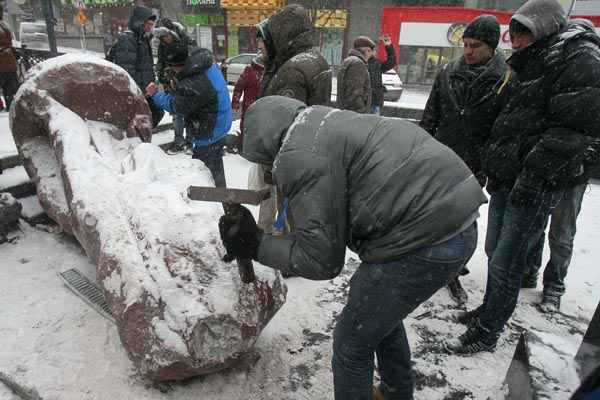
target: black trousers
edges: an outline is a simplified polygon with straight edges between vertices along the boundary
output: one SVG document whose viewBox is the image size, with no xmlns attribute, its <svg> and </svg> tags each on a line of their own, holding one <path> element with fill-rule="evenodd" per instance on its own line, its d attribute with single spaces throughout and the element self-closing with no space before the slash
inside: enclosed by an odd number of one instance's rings
<svg viewBox="0 0 600 400">
<path fill-rule="evenodd" d="M 6 109 L 8 110 L 18 89 L 19 84 L 16 72 L 0 72 L 0 87 L 2 90 L 3 95 L 6 101 Z"/>
</svg>

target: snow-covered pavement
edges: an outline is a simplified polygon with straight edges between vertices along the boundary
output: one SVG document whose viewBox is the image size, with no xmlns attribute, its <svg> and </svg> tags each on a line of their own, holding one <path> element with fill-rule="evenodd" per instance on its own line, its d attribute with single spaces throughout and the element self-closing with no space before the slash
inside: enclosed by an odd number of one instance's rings
<svg viewBox="0 0 600 400">
<path fill-rule="evenodd" d="M 350 275 L 356 263 L 351 259 L 344 273 L 333 281 L 313 282 L 297 278 L 288 280 L 289 300 L 263 333 L 256 346 L 256 352 L 242 365 L 229 371 L 180 383 L 164 385 L 158 390 L 137 377 L 120 344 L 115 326 L 91 309 L 64 286 L 57 274 L 67 268 L 77 268 L 93 280 L 95 268 L 75 241 L 63 234 L 30 227 L 24 223 L 16 243 L 0 245 L 2 259 L 0 272 L 0 371 L 26 387 L 35 388 L 42 399 L 215 399 L 332 399 L 332 382 L 330 368 L 332 330 L 336 313 L 341 310 Z M 467 358 L 444 355 L 439 346 L 441 339 L 461 333 L 462 327 L 451 322 L 449 316 L 456 309 L 444 289 L 418 309 L 406 322 L 414 357 L 417 376 L 417 399 L 485 399 L 499 390 L 512 356 L 519 326 L 539 332 L 548 332 L 566 340 L 576 349 L 597 303 L 600 290 L 600 272 L 595 261 L 600 255 L 597 240 L 600 230 L 600 187 L 593 185 L 586 195 L 566 294 L 563 303 L 563 314 L 549 318 L 540 314 L 532 305 L 539 299 L 539 290 L 523 290 L 517 312 L 497 351 Z M 470 265 L 472 273 L 464 281 L 470 296 L 469 306 L 476 306 L 481 299 L 485 281 L 486 266 L 483 250 L 486 207 L 481 210 L 479 247 Z M 249 163 L 235 155 L 226 155 L 225 160 L 228 181 L 232 187 L 244 187 Z M 4 388 L 0 384 L 0 399 L 11 399 Z"/>
</svg>

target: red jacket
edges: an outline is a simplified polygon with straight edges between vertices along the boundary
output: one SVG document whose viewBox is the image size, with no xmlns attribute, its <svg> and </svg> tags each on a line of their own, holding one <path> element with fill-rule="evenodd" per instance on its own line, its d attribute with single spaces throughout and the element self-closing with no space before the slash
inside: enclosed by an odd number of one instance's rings
<svg viewBox="0 0 600 400">
<path fill-rule="evenodd" d="M 232 98 L 232 107 L 236 108 L 239 107 L 240 99 L 243 94 L 243 101 L 241 107 L 241 129 L 243 133 L 243 123 L 245 112 L 257 99 L 259 95 L 261 79 L 263 75 L 264 67 L 253 60 L 251 65 L 246 67 L 240 76 L 235 85 Z"/>
<path fill-rule="evenodd" d="M 17 69 L 17 64 L 15 56 L 13 52 L 12 45 L 12 34 L 4 21 L 0 21 L 0 72 L 15 72 Z"/>
</svg>

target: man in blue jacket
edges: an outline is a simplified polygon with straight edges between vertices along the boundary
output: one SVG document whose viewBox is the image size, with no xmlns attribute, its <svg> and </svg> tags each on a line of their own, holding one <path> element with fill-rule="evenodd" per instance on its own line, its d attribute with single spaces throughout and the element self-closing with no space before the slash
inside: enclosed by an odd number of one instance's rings
<svg viewBox="0 0 600 400">
<path fill-rule="evenodd" d="M 201 48 L 192 49 L 188 57 L 188 48 L 185 44 L 177 43 L 167 48 L 165 58 L 166 64 L 176 72 L 170 93 L 160 90 L 156 84 L 152 83 L 147 86 L 146 91 L 152 98 L 156 105 L 170 113 L 181 116 L 185 119 L 187 133 L 193 137 L 193 158 L 203 161 L 211 172 L 216 186 L 225 188 L 226 184 L 223 162 L 223 139 L 230 130 L 232 122 L 232 112 L 229 94 L 226 83 L 218 67 L 214 64 L 212 54 L 209 50 Z"/>
</svg>

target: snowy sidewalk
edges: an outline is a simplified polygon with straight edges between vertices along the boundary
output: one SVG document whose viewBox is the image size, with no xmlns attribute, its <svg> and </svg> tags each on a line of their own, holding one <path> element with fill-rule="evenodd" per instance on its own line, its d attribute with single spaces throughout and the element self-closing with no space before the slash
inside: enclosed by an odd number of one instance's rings
<svg viewBox="0 0 600 400">
<path fill-rule="evenodd" d="M 245 400 L 286 399 L 291 400 L 332 399 L 332 381 L 330 369 L 332 337 L 335 315 L 342 309 L 350 276 L 357 263 L 351 260 L 342 275 L 332 281 L 314 282 L 298 278 L 286 280 L 289 286 L 289 300 L 268 326 L 256 345 L 256 351 L 241 365 L 231 370 L 181 383 L 162 385 L 159 390 L 140 379 L 135 373 L 120 343 L 115 326 L 91 309 L 64 286 L 57 274 L 65 269 L 76 268 L 94 280 L 95 268 L 75 241 L 62 234 L 50 233 L 23 225 L 23 232 L 17 243 L 0 245 L 2 260 L 0 271 L 0 371 L 24 386 L 35 388 L 43 400 L 118 399 L 198 399 L 209 400 L 236 399 Z M 459 334 L 464 328 L 450 321 L 450 315 L 457 309 L 443 289 L 412 314 L 405 322 L 412 347 L 417 377 L 417 400 L 486 399 L 499 391 L 510 362 L 520 327 L 561 337 L 576 348 L 597 303 L 600 290 L 600 272 L 596 261 L 600 256 L 597 243 L 600 232 L 600 187 L 593 185 L 586 195 L 580 219 L 580 225 L 561 315 L 550 317 L 542 315 L 531 305 L 539 300 L 539 290 L 523 290 L 518 309 L 496 352 L 463 358 L 444 354 L 439 345 L 443 339 Z M 487 208 L 481 208 L 479 247 L 470 265 L 472 273 L 463 280 L 470 295 L 469 308 L 479 304 L 486 279 L 486 264 L 483 247 Z M 245 187 L 249 164 L 239 156 L 227 155 L 225 161 L 228 182 L 233 187 Z M 0 383 L 0 399 L 14 399 L 10 393 Z"/>
</svg>

